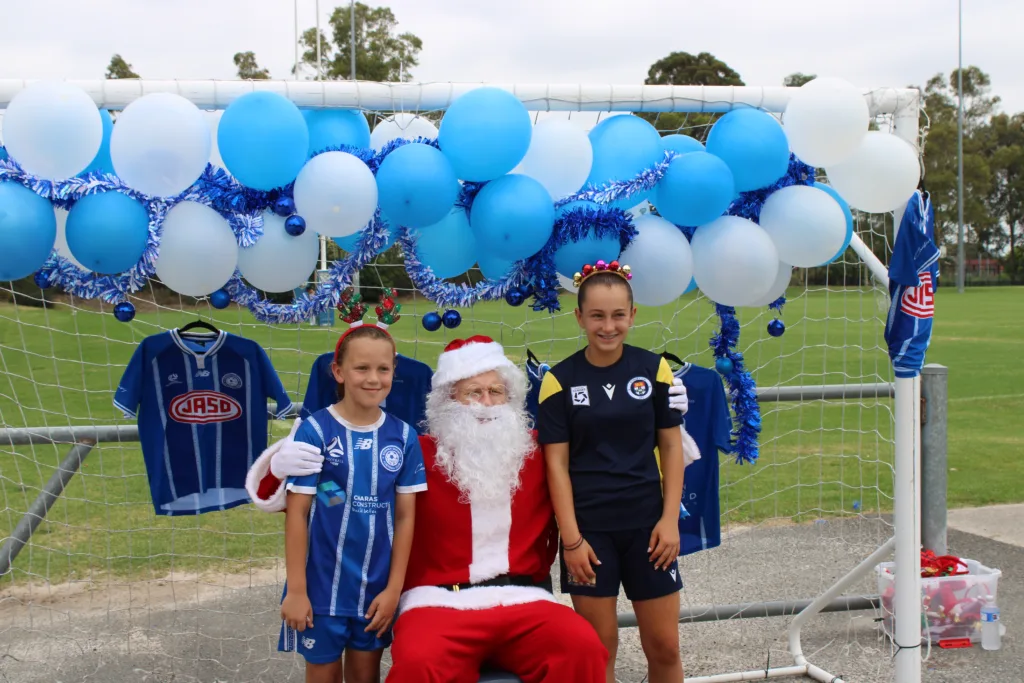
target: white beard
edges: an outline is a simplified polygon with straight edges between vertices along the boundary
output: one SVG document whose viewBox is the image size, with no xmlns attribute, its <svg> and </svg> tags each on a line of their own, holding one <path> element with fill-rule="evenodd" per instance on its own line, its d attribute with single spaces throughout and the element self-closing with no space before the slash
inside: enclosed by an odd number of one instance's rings
<svg viewBox="0 0 1024 683">
<path fill-rule="evenodd" d="M 460 500 L 465 503 L 479 503 L 503 499 L 516 491 L 520 483 L 519 474 L 527 457 L 535 448 L 527 412 L 508 404 L 487 407 L 476 404 L 464 405 L 448 398 L 442 402 L 429 402 L 426 411 L 428 432 L 436 441 L 436 465 L 462 493 Z"/>
</svg>

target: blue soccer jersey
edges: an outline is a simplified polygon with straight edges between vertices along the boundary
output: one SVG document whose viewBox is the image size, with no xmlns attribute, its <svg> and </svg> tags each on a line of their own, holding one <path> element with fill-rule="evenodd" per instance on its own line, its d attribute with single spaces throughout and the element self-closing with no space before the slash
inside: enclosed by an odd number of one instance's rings
<svg viewBox="0 0 1024 683">
<path fill-rule="evenodd" d="M 310 510 L 307 564 L 307 593 L 315 615 L 362 617 L 372 601 L 387 586 L 394 530 L 394 510 L 396 494 L 424 491 L 427 487 L 423 458 L 417 435 L 408 424 L 383 411 L 375 424 L 363 427 L 350 425 L 332 407 L 316 412 L 304 421 L 295 435 L 295 440 L 317 446 L 325 457 L 322 473 L 287 480 L 287 491 L 315 496 Z"/>
<path fill-rule="evenodd" d="M 550 369 L 547 365 L 540 362 L 533 353 L 527 350 L 528 357 L 525 366 L 528 382 L 528 391 L 526 399 L 526 409 L 534 425 L 536 425 L 539 406 L 539 398 L 541 385 L 544 374 Z"/>
<path fill-rule="evenodd" d="M 683 502 L 690 516 L 679 520 L 680 554 L 685 555 L 720 545 L 719 451 L 727 451 L 730 447 L 731 420 L 726 396 L 720 375 L 714 371 L 688 363 L 673 374 L 682 380 L 687 392 L 689 407 L 684 419 L 684 426 L 698 447 L 702 457 L 685 468 Z"/>
<path fill-rule="evenodd" d="M 400 354 L 396 357 L 396 363 L 391 392 L 381 406 L 388 412 L 411 425 L 419 435 L 425 433 L 423 425 L 425 419 L 426 397 L 430 390 L 433 371 L 427 364 Z M 331 369 L 334 356 L 333 351 L 320 355 L 314 362 L 310 374 L 302 409 L 302 416 L 306 417 L 337 402 L 337 385 Z"/>
<path fill-rule="evenodd" d="M 144 459 L 156 514 L 182 515 L 224 510 L 250 501 L 245 489 L 245 476 L 255 459 L 267 446 L 268 424 L 267 398 L 277 401 L 277 417 L 285 416 L 292 404 L 264 350 L 253 341 L 222 332 L 204 339 L 184 338 L 175 329 L 145 338 L 129 361 L 114 397 L 114 404 L 128 417 L 137 417 Z"/>
<path fill-rule="evenodd" d="M 890 307 L 885 330 L 885 336 L 896 377 L 909 378 L 917 376 L 924 364 L 925 353 L 930 343 L 934 313 L 934 287 L 937 280 L 939 251 L 934 242 L 934 215 L 929 196 L 918 191 L 909 201 L 896 236 L 888 272 L 889 277 Z"/>
</svg>

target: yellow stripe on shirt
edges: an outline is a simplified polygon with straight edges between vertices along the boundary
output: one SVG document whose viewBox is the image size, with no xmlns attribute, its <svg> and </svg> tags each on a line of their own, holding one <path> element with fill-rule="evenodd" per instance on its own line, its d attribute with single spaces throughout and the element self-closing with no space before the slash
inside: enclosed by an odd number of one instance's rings
<svg viewBox="0 0 1024 683">
<path fill-rule="evenodd" d="M 562 387 L 553 373 L 549 371 L 543 377 L 539 394 L 538 404 L 542 404 L 547 399 L 561 392 Z"/>
<path fill-rule="evenodd" d="M 672 385 L 675 379 L 672 371 L 666 359 L 661 357 L 659 364 L 656 379 L 657 382 Z"/>
</svg>

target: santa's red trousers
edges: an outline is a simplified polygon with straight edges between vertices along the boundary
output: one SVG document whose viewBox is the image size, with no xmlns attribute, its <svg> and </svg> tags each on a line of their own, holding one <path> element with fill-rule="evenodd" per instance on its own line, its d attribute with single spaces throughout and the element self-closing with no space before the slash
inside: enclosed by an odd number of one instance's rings
<svg viewBox="0 0 1024 683">
<path fill-rule="evenodd" d="M 394 626 L 393 663 L 387 678 L 387 683 L 476 683 L 483 664 L 515 674 L 526 683 L 604 683 L 608 653 L 590 624 L 565 605 L 547 601 L 539 601 L 526 604 L 475 610 L 432 607 L 420 607 L 401 614 Z"/>
</svg>

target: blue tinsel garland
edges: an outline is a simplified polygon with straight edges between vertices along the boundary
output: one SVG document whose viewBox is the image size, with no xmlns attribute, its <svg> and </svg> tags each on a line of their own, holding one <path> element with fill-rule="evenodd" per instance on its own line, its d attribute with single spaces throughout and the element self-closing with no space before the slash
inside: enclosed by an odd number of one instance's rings
<svg viewBox="0 0 1024 683">
<path fill-rule="evenodd" d="M 759 454 L 758 436 L 761 430 L 761 414 L 755 391 L 756 385 L 750 373 L 745 370 L 743 355 L 735 349 L 739 339 L 740 327 L 735 315 L 735 308 L 716 304 L 716 310 L 721 322 L 721 330 L 712 336 L 710 343 L 716 358 L 728 358 L 731 363 L 731 371 L 723 376 L 727 382 L 734 415 L 734 423 L 732 432 L 731 445 L 737 463 L 755 463 Z"/>
</svg>

